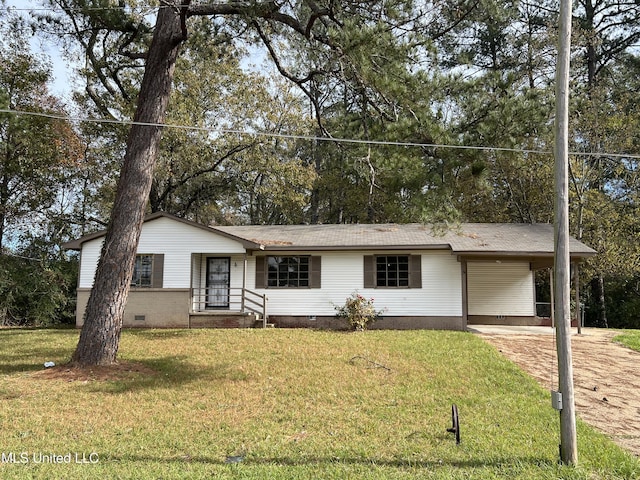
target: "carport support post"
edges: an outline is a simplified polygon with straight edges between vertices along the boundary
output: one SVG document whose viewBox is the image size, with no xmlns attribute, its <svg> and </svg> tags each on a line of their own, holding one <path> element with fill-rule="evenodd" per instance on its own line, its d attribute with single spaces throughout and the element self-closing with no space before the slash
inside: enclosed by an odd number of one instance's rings
<svg viewBox="0 0 640 480">
<path fill-rule="evenodd" d="M 573 272 L 575 295 L 575 316 L 577 327 L 577 331 L 579 335 L 582 334 L 582 319 L 581 315 L 580 292 L 579 264 L 577 261 L 573 263 Z"/>
<path fill-rule="evenodd" d="M 549 271 L 550 281 L 550 308 L 551 324 L 554 329 L 556 327 L 555 320 L 555 309 L 554 286 L 554 281 L 553 277 L 554 273 L 553 268 Z"/>
<path fill-rule="evenodd" d="M 560 453 L 562 462 L 571 465 L 578 465 L 576 424 L 571 347 L 570 276 L 568 186 L 568 164 L 569 158 L 568 143 L 569 71 L 572 4 L 571 0 L 560 0 L 558 54 L 556 73 L 555 176 L 555 249 L 554 261 L 555 283 L 555 315 L 557 339 L 559 385 L 561 394 L 560 427 L 561 438 Z"/>
</svg>

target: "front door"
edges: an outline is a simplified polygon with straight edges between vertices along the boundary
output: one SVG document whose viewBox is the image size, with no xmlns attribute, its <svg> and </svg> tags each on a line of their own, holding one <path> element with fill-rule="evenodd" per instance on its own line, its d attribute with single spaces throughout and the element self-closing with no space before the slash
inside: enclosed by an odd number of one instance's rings
<svg viewBox="0 0 640 480">
<path fill-rule="evenodd" d="M 208 257 L 207 262 L 206 302 L 206 308 L 229 308 L 230 272 L 230 258 Z"/>
</svg>

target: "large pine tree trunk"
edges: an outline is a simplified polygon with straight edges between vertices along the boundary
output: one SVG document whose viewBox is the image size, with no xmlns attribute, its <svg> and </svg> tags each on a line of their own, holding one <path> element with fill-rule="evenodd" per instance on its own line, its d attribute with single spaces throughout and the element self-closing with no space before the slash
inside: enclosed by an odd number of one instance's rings
<svg viewBox="0 0 640 480">
<path fill-rule="evenodd" d="M 163 123 L 171 89 L 174 67 L 183 37 L 179 13 L 171 8 L 160 8 L 153 39 L 149 49 L 134 120 L 136 124 L 131 127 L 112 212 L 94 282 L 85 313 L 84 323 L 77 346 L 70 363 L 80 366 L 107 365 L 116 361 L 125 306 L 132 277 L 138 243 L 150 190 L 161 132 L 160 126 L 146 125 Z"/>
</svg>

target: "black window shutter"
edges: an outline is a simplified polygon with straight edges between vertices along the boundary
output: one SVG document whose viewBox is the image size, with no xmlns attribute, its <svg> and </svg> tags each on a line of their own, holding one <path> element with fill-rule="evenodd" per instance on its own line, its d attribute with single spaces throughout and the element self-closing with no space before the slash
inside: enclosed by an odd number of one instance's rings
<svg viewBox="0 0 640 480">
<path fill-rule="evenodd" d="M 371 255 L 364 255 L 364 288 L 376 288 L 376 265 L 375 256 Z"/>
<path fill-rule="evenodd" d="M 310 256 L 310 288 L 321 288 L 321 256 Z"/>
<path fill-rule="evenodd" d="M 163 282 L 164 260 L 164 254 L 154 254 L 152 262 L 152 273 L 151 288 L 163 288 Z"/>
<path fill-rule="evenodd" d="M 409 288 L 422 288 L 421 263 L 421 255 L 409 255 Z"/>
<path fill-rule="evenodd" d="M 255 288 L 260 289 L 265 288 L 265 279 L 266 273 L 265 275 L 266 257 L 264 256 L 257 256 L 256 259 L 255 283 Z"/>
</svg>

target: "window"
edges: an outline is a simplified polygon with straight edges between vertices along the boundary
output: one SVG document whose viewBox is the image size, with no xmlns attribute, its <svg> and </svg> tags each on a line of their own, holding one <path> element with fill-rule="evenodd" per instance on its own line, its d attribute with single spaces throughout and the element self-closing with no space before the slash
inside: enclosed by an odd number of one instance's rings
<svg viewBox="0 0 640 480">
<path fill-rule="evenodd" d="M 364 288 L 422 288 L 421 259 L 420 255 L 370 255 L 364 256 Z"/>
<path fill-rule="evenodd" d="M 162 288 L 163 264 L 164 255 L 140 254 L 136 256 L 133 275 L 131 283 L 131 287 L 138 288 Z"/>
<path fill-rule="evenodd" d="M 401 256 L 393 255 L 395 256 L 376 256 L 376 287 L 409 287 L 409 256 L 405 255 Z"/>
<path fill-rule="evenodd" d="M 267 259 L 267 287 L 286 287 L 293 288 L 309 286 L 309 257 L 291 256 L 269 256 Z"/>
<path fill-rule="evenodd" d="M 291 256 L 260 256 L 256 257 L 256 288 L 321 288 L 321 256 Z"/>
</svg>

